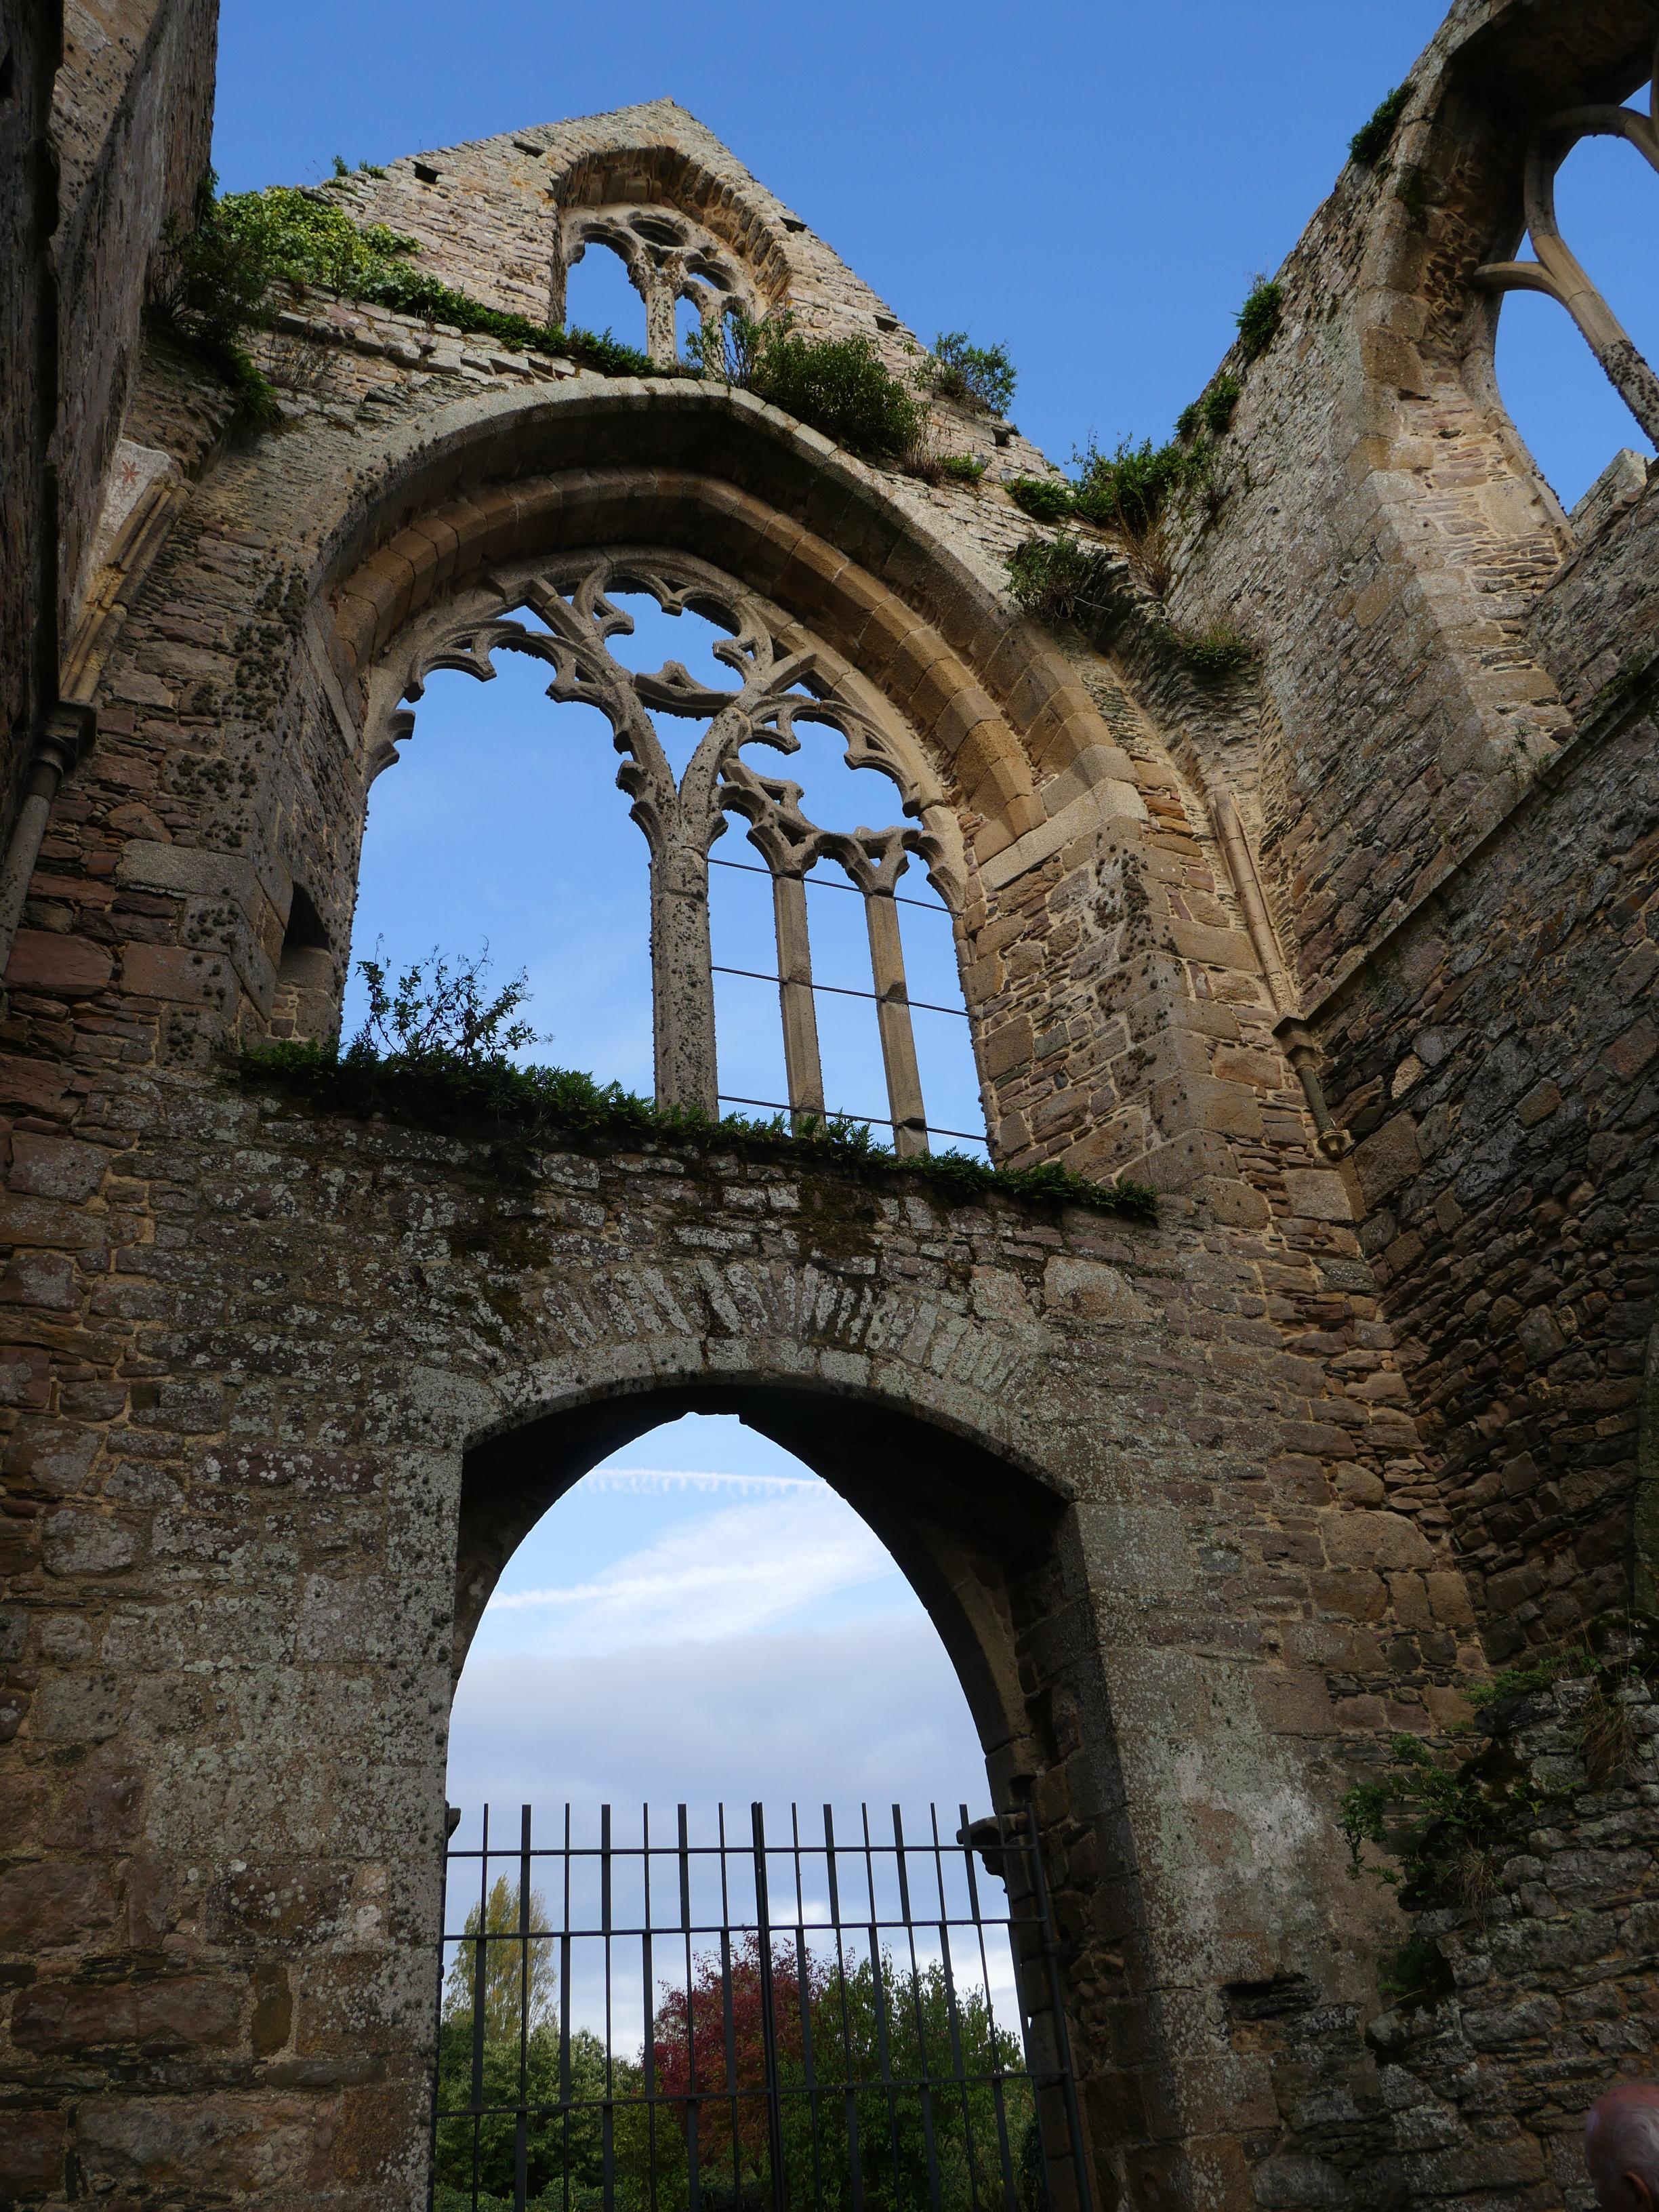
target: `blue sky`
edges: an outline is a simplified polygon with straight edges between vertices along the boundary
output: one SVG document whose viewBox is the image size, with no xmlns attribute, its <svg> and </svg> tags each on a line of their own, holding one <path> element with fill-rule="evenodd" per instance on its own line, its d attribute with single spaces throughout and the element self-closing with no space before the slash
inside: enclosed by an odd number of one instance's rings
<svg viewBox="0 0 1659 2212">
<path fill-rule="evenodd" d="M 876 287 L 925 338 L 954 327 L 1009 345 L 1020 374 L 1014 418 L 1061 463 L 1086 441 L 1164 435 L 1224 350 L 1252 275 L 1276 268 L 1341 168 L 1348 139 L 1438 27 L 1442 0 L 1340 9 L 1323 0 L 1051 3 L 1018 13 L 966 0 L 845 0 L 832 10 L 730 3 L 714 12 L 641 0 L 625 10 L 379 0 L 229 0 L 223 11 L 216 159 L 226 189 L 320 179 L 337 151 L 355 164 L 670 94 L 695 112 Z M 921 1608 L 856 1520 L 798 1465 L 732 1421 L 690 1420 L 643 1439 L 551 1513 L 512 1561 L 458 1696 L 450 1786 L 458 1802 L 692 1800 L 983 1800 L 983 1773 L 961 1694 Z M 538 666 L 506 659 L 494 684 L 434 678 L 404 759 L 373 791 L 356 949 L 401 957 L 490 945 L 498 976 L 528 970 L 544 1057 L 650 1088 L 644 846 L 613 783 L 616 759 L 597 717 L 547 705 Z M 1642 443 L 1558 307 L 1524 295 L 1506 303 L 1498 365 L 1506 399 L 1549 477 L 1571 504 L 1620 445 Z M 1659 183 L 1626 146 L 1584 146 L 1562 177 L 1563 227 L 1651 358 L 1659 356 L 1650 225 Z M 769 986 L 720 980 L 721 1085 L 770 1098 L 781 1079 Z M 824 1055 L 836 1103 L 878 1109 L 881 1079 L 867 1007 L 823 1001 Z M 957 1023 L 918 1018 L 930 1109 L 940 1124 L 972 1130 L 977 1108 Z M 715 871 L 716 960 L 769 969 L 765 884 Z M 822 980 L 861 983 L 859 902 L 829 888 L 813 894 L 814 951 Z M 821 808 L 878 826 L 869 773 L 851 778 L 825 740 L 791 768 Z M 949 1004 L 957 991 L 946 923 L 919 908 L 905 912 L 912 995 Z M 573 287 L 573 317 L 638 339 L 639 303 L 592 255 Z M 636 665 L 691 661 L 690 619 L 643 617 Z M 720 853 L 745 857 L 737 824 Z"/>
</svg>

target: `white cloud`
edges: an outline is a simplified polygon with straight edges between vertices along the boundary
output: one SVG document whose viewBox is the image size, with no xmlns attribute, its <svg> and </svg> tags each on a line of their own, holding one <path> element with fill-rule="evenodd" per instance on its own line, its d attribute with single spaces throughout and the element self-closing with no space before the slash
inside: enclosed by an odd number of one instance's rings
<svg viewBox="0 0 1659 2212">
<path fill-rule="evenodd" d="M 889 1582 L 895 1603 L 913 1601 L 888 1552 L 828 1486 L 813 1479 L 718 1476 L 639 1470 L 609 1470 L 587 1480 L 604 1487 L 673 1486 L 733 1492 L 740 1502 L 689 1520 L 584 1580 L 560 1586 L 499 1591 L 480 1630 L 481 1652 L 510 1647 L 550 1655 L 602 1655 L 652 1645 L 741 1638 L 849 1589 Z"/>
<path fill-rule="evenodd" d="M 937 1634 L 919 1608 L 911 1614 L 811 1630 L 565 1656 L 473 1653 L 457 1690 L 450 1737 L 450 1800 L 470 1808 L 485 1800 L 515 1809 L 521 1803 L 667 1807 L 684 1802 L 708 1812 L 720 1800 L 743 1809 L 759 1798 L 787 1817 L 790 1802 L 855 1808 L 866 1800 L 884 1819 L 892 1801 L 919 1810 L 937 1800 L 943 1817 L 965 1798 L 976 1813 L 987 1809 L 983 1759 L 960 1686 Z"/>
<path fill-rule="evenodd" d="M 813 1476 L 759 1475 L 694 1470 L 669 1470 L 601 1467 L 583 1479 L 586 1491 L 632 1495 L 663 1495 L 688 1492 L 730 1493 L 746 1497 L 775 1495 L 823 1490 L 823 1484 Z"/>
</svg>

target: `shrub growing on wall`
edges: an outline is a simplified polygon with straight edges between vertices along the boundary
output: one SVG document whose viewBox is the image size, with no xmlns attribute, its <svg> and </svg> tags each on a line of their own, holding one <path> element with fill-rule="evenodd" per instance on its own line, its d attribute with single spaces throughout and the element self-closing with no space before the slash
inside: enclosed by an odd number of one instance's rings
<svg viewBox="0 0 1659 2212">
<path fill-rule="evenodd" d="M 693 364 L 703 374 L 744 387 L 854 452 L 876 460 L 896 460 L 916 447 L 927 408 L 886 366 L 872 339 L 860 333 L 838 338 L 814 338 L 798 331 L 787 310 L 757 323 L 733 308 L 723 317 L 715 331 L 700 330 L 688 342 Z"/>
<path fill-rule="evenodd" d="M 1007 351 L 1003 346 L 979 347 L 971 343 L 965 331 L 939 334 L 929 364 L 933 388 L 943 396 L 981 408 L 994 415 L 1006 415 L 1016 389 L 1016 373 Z"/>
<path fill-rule="evenodd" d="M 510 349 L 567 353 L 589 368 L 622 375 L 654 373 L 649 357 L 604 335 L 561 330 L 486 307 L 414 267 L 408 257 L 419 251 L 418 242 L 379 224 L 359 224 L 325 191 L 283 186 L 218 198 L 210 172 L 201 186 L 192 228 L 171 228 L 164 238 L 149 295 L 151 309 L 174 334 L 197 346 L 240 392 L 245 414 L 258 423 L 275 419 L 275 394 L 241 344 L 246 332 L 271 322 L 270 289 L 282 283 L 315 286 L 493 339 Z"/>
</svg>

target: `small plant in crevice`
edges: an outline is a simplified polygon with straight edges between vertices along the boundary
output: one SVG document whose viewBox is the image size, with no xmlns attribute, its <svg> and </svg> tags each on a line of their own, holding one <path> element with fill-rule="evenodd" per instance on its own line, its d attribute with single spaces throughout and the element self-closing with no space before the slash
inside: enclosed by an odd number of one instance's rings
<svg viewBox="0 0 1659 2212">
<path fill-rule="evenodd" d="M 746 389 L 751 383 L 766 326 L 733 305 L 717 317 L 702 321 L 685 339 L 686 357 L 693 373 L 709 380 Z"/>
<path fill-rule="evenodd" d="M 1504 1826 L 1519 1813 L 1534 1816 L 1543 1803 L 1506 1746 L 1496 1742 L 1454 1767 L 1444 1766 L 1420 1738 L 1399 1731 L 1389 1739 L 1389 1763 L 1379 1776 L 1352 1786 L 1341 1799 L 1339 1819 L 1351 1853 L 1350 1875 L 1401 1890 L 1402 1901 L 1417 1906 L 1440 1899 L 1483 1916 L 1498 1882 L 1494 1846 Z M 1367 1844 L 1393 1864 L 1366 1862 Z"/>
<path fill-rule="evenodd" d="M 1231 427 L 1243 390 L 1239 380 L 1229 374 L 1224 374 L 1216 379 L 1200 400 L 1199 406 L 1203 427 L 1214 437 L 1224 436 Z"/>
<path fill-rule="evenodd" d="M 1410 227 L 1413 231 L 1421 232 L 1426 228 L 1429 209 L 1431 204 L 1431 179 L 1427 172 L 1419 165 L 1407 163 L 1401 166 L 1395 186 L 1395 197 L 1404 210 Z"/>
<path fill-rule="evenodd" d="M 1184 658 L 1195 676 L 1207 684 L 1220 685 L 1250 666 L 1255 658 L 1254 647 L 1239 633 L 1225 625 L 1218 625 L 1198 635 L 1180 640 Z"/>
<path fill-rule="evenodd" d="M 1184 442 L 1193 442 L 1206 432 L 1213 438 L 1219 438 L 1228 432 L 1243 389 L 1239 380 L 1229 374 L 1218 377 L 1196 402 L 1190 403 L 1176 419 L 1176 436 Z"/>
<path fill-rule="evenodd" d="M 1349 150 L 1351 158 L 1362 167 L 1375 167 L 1387 152 L 1412 93 L 1409 82 L 1392 88 L 1379 103 L 1370 117 L 1351 138 Z"/>
<path fill-rule="evenodd" d="M 1052 539 L 1031 538 L 1007 557 L 1010 592 L 1023 611 L 1050 623 L 1082 621 L 1109 612 L 1119 592 L 1119 562 L 1103 550 L 1068 534 Z"/>
<path fill-rule="evenodd" d="M 1600 1790 L 1624 1778 L 1638 1744 L 1632 1714 L 1621 1682 L 1597 1674 L 1580 1719 L 1580 1743 L 1588 1784 L 1592 1790 Z"/>
<path fill-rule="evenodd" d="M 1285 302 L 1283 283 L 1258 275 L 1236 318 L 1241 349 L 1247 362 L 1253 362 L 1267 351 L 1281 328 Z"/>
<path fill-rule="evenodd" d="M 1046 523 L 1060 522 L 1072 513 L 1073 487 L 1061 477 L 1018 477 L 1007 481 L 1004 487 L 1012 502 L 1033 520 Z"/>
<path fill-rule="evenodd" d="M 1392 2005 L 1408 2008 L 1437 2002 L 1455 1994 L 1455 1984 L 1450 1967 L 1435 1938 L 1418 1933 L 1385 1961 L 1379 1974 L 1379 1993 Z"/>
<path fill-rule="evenodd" d="M 986 473 L 987 461 L 970 453 L 948 451 L 943 443 L 939 421 L 929 409 L 919 410 L 915 434 L 898 462 L 903 472 L 933 486 L 948 482 L 976 487 Z"/>
<path fill-rule="evenodd" d="M 1007 350 L 1003 346 L 980 347 L 973 344 L 965 331 L 939 334 L 924 370 L 935 392 L 996 416 L 1006 416 L 1016 391 L 1017 375 Z"/>
</svg>

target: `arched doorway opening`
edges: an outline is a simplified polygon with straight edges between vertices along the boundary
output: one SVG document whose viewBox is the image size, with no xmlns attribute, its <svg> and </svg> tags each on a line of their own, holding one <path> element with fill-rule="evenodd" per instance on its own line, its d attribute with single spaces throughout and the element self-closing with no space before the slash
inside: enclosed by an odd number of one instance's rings
<svg viewBox="0 0 1659 2212">
<path fill-rule="evenodd" d="M 1061 1505 L 1035 1510 L 1034 1482 L 899 1413 L 783 1389 L 653 1394 L 564 1415 L 472 1455 L 465 1473 L 457 1563 L 458 1705 L 451 1737 L 451 1820 L 434 2133 L 439 2212 L 560 2203 L 979 2206 L 1023 2212 L 1090 2203 L 1054 1917 L 1032 1802 L 1035 1758 L 1009 1708 L 1019 1697 L 1012 1583 L 1038 1573 Z M 765 1553 L 808 1601 L 863 1591 L 807 1651 L 773 1641 L 763 1696 L 726 1664 L 676 1684 L 680 1741 L 671 1748 L 649 1725 L 652 1646 L 684 1677 L 718 1637 L 710 1606 L 756 1623 L 791 1613 L 787 1595 L 753 1589 Z M 599 1693 L 569 1668 L 505 1665 L 488 1597 L 500 1587 L 501 1617 L 575 1603 L 623 1680 Z M 619 1571 L 594 1565 L 605 1499 L 627 1498 L 624 1522 L 701 1480 L 762 1505 L 757 1529 L 705 1509 Z M 535 1712 L 585 1698 L 602 1711 L 541 1730 L 541 1745 L 583 1744 L 589 1801 L 534 1760 Z M 518 1675 L 512 1735 L 526 1748 L 515 1802 L 486 1809 L 479 1784 L 504 1772 L 501 1704 Z M 896 1734 L 853 1763 L 805 1709 L 854 1703 L 863 1730 Z M 901 1556 L 916 1598 L 951 1632 L 957 1672 L 916 1604 L 894 1603 Z M 562 1555 L 581 1578 L 537 1587 Z M 755 1723 L 774 1720 L 769 1761 Z M 791 1740 L 789 1701 L 809 1740 Z M 660 1757 L 664 1790 L 641 1760 Z"/>
</svg>

